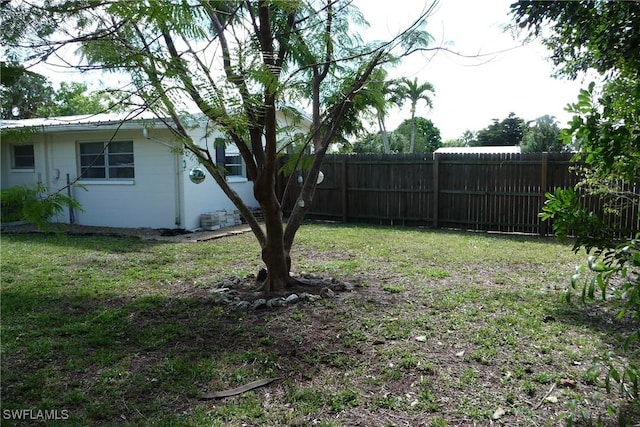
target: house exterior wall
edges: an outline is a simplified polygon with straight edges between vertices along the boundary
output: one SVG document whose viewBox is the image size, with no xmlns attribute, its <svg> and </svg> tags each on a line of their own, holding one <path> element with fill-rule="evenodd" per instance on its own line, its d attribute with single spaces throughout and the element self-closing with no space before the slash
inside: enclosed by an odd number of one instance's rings
<svg viewBox="0 0 640 427">
<path fill-rule="evenodd" d="M 200 215 L 220 210 L 235 209 L 234 205 L 222 191 L 207 170 L 203 167 L 201 168 L 205 170 L 206 178 L 202 183 L 198 184 L 193 183 L 189 178 L 189 172 L 195 167 L 200 166 L 196 161 L 188 156 L 185 156 L 185 167 L 182 176 L 184 203 L 185 208 L 184 221 L 184 228 L 192 230 L 200 227 Z M 258 204 L 253 195 L 253 183 L 244 178 L 232 178 L 229 182 L 231 187 L 242 199 L 249 207 L 257 207 Z M 193 140 L 204 147 L 207 143 L 211 149 L 213 142 L 220 134 L 214 134 L 205 137 L 203 129 L 194 129 L 191 133 Z"/>
<path fill-rule="evenodd" d="M 200 228 L 200 215 L 221 210 L 236 209 L 207 171 L 204 183 L 196 184 L 189 179 L 189 171 L 198 165 L 195 160 L 172 149 L 176 144 L 170 131 L 151 115 L 132 120 L 108 114 L 98 115 L 0 121 L 0 127 L 4 134 L 0 139 L 0 184 L 3 189 L 19 185 L 44 183 L 50 192 L 59 190 L 67 192 L 67 176 L 72 184 L 72 194 L 84 210 L 74 212 L 74 222 L 81 225 L 120 227 L 176 228 L 195 229 Z M 77 179 L 80 174 L 80 143 L 105 141 L 133 141 L 134 178 L 130 179 Z M 38 129 L 37 133 L 30 134 L 22 143 L 34 145 L 34 168 L 29 170 L 12 168 L 12 144 L 18 144 L 6 130 L 19 130 Z M 231 176 L 227 178 L 231 187 L 249 207 L 259 207 L 253 195 L 253 183 L 241 176 Z M 222 134 L 208 131 L 204 120 L 202 126 L 189 130 L 194 142 L 215 152 L 214 140 Z M 71 221 L 70 212 L 64 212 L 52 221 L 67 223 Z M 238 152 L 236 147 L 229 146 L 226 155 L 231 157 Z M 291 124 L 281 113 L 278 118 L 284 124 Z M 282 134 L 283 140 L 290 139 L 286 134 Z M 307 123 L 297 128 L 309 128 Z"/>
<path fill-rule="evenodd" d="M 2 189 L 22 185 L 34 185 L 38 183 L 38 176 L 43 174 L 45 170 L 45 154 L 42 134 L 37 138 L 31 139 L 18 143 L 3 143 L 0 147 L 0 185 Z M 13 145 L 32 144 L 34 147 L 34 152 L 35 162 L 34 169 L 15 169 L 12 167 L 13 157 Z"/>
<path fill-rule="evenodd" d="M 86 225 L 104 225 L 121 227 L 174 228 L 177 216 L 175 200 L 176 184 L 176 165 L 175 156 L 167 147 L 155 142 L 141 137 L 141 131 L 127 131 L 117 135 L 116 140 L 132 140 L 134 156 L 134 178 L 130 180 L 99 181 L 83 180 L 78 181 L 87 191 L 78 186 L 74 187 L 74 196 L 86 211 L 77 213 L 77 222 Z M 86 138 L 90 141 L 103 139 L 96 135 L 79 135 L 74 145 Z M 76 147 L 68 147 L 63 153 L 74 152 Z"/>
</svg>

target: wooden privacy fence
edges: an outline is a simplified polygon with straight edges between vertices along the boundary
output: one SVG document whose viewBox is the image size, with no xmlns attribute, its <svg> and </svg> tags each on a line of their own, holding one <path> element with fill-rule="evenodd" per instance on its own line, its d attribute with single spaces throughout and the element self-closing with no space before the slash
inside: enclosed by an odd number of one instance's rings
<svg viewBox="0 0 640 427">
<path fill-rule="evenodd" d="M 529 154 L 474 154 L 356 155 L 327 155 L 322 168 L 324 180 L 318 185 L 308 217 L 346 222 L 366 222 L 384 224 L 416 225 L 486 231 L 532 233 L 545 235 L 550 232 L 548 224 L 539 219 L 546 193 L 575 185 L 577 177 L 571 170 L 571 153 L 533 153 Z M 625 212 L 618 227 L 633 232 L 640 230 L 637 205 L 631 212 Z M 284 201 L 285 214 L 295 202 L 294 195 Z M 594 211 L 598 211 L 600 203 L 597 198 L 589 201 Z M 296 178 L 292 184 L 299 185 Z"/>
</svg>

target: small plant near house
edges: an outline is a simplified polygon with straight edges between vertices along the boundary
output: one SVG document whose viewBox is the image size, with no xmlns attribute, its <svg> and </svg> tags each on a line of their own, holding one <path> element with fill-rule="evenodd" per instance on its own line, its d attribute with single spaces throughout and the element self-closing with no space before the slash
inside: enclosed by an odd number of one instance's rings
<svg viewBox="0 0 640 427">
<path fill-rule="evenodd" d="M 75 199 L 60 192 L 49 193 L 45 185 L 40 183 L 34 186 L 25 185 L 8 188 L 1 191 L 0 195 L 0 199 L 3 223 L 19 221 L 25 221 L 37 225 L 39 229 L 45 229 L 52 217 L 63 212 L 65 208 L 81 210 L 81 206 Z"/>
</svg>

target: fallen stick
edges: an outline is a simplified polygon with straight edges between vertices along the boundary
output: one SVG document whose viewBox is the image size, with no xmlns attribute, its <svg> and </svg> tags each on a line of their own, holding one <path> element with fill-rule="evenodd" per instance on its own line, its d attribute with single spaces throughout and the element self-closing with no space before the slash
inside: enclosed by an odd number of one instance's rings
<svg viewBox="0 0 640 427">
<path fill-rule="evenodd" d="M 538 409 L 551 394 L 555 388 L 557 384 L 558 383 L 554 383 L 546 394 L 538 403 L 533 409 Z"/>
<path fill-rule="evenodd" d="M 273 378 L 265 379 L 253 381 L 236 388 L 215 392 L 205 394 L 201 396 L 201 399 L 215 399 L 228 397 L 238 395 L 251 390 L 267 385 L 276 380 L 280 379 L 280 377 Z"/>
</svg>

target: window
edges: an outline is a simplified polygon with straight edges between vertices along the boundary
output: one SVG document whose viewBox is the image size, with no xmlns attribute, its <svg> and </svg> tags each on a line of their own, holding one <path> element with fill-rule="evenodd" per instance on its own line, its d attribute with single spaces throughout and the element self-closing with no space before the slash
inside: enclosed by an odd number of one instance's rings
<svg viewBox="0 0 640 427">
<path fill-rule="evenodd" d="M 225 153 L 225 168 L 230 176 L 244 176 L 243 170 L 242 157 L 238 154 L 233 154 Z"/>
<path fill-rule="evenodd" d="M 108 180 L 129 179 L 134 178 L 134 166 L 133 145 L 133 141 L 112 141 L 111 143 L 95 142 L 79 143 L 80 168 L 80 172 L 82 179 L 104 179 Z"/>
<path fill-rule="evenodd" d="M 12 169 L 35 169 L 34 145 L 14 145 L 13 148 L 13 160 Z"/>
<path fill-rule="evenodd" d="M 216 164 L 224 166 L 224 173 L 227 178 L 246 178 L 242 157 L 235 146 L 226 146 L 225 142 L 222 139 L 218 138 L 215 143 L 216 147 Z"/>
</svg>

